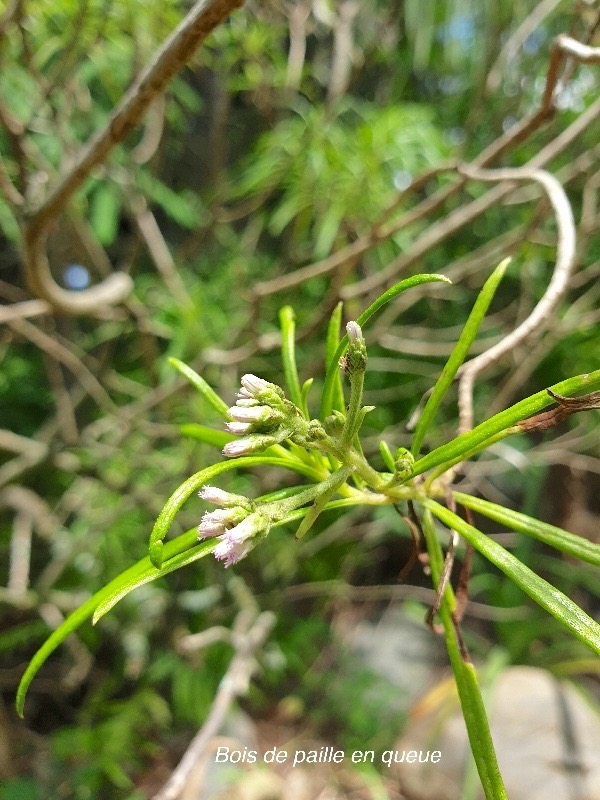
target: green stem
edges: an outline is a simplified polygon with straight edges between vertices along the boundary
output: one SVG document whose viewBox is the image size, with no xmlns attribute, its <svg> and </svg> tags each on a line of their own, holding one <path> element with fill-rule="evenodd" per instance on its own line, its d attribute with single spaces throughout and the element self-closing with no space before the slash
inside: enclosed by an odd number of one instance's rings
<svg viewBox="0 0 600 800">
<path fill-rule="evenodd" d="M 499 769 L 488 720 L 475 669 L 472 663 L 464 660 L 461 653 L 452 616 L 457 604 L 452 590 L 449 585 L 445 590 L 439 613 L 444 629 L 446 644 L 454 675 L 471 748 L 485 795 L 486 800 L 508 800 L 507 794 Z M 425 509 L 423 517 L 423 530 L 431 566 L 434 587 L 438 586 L 442 571 L 444 559 L 430 511 Z"/>
<path fill-rule="evenodd" d="M 364 383 L 364 371 L 361 370 L 350 377 L 351 392 L 350 395 L 350 401 L 343 430 L 340 439 L 340 448 L 345 449 L 351 445 L 353 439 L 358 429 L 358 425 L 359 417 L 362 405 L 362 399 Z"/>
</svg>

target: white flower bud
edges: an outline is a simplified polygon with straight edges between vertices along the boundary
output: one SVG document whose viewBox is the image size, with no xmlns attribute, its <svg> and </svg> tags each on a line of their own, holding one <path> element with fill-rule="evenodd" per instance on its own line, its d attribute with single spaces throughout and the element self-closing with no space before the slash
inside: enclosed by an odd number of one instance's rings
<svg viewBox="0 0 600 800">
<path fill-rule="evenodd" d="M 198 532 L 199 538 L 206 538 L 214 536 L 220 536 L 227 533 L 228 529 L 232 529 L 242 522 L 249 512 L 241 507 L 235 507 L 228 509 L 217 509 L 211 512 L 205 512 L 198 527 Z"/>
<path fill-rule="evenodd" d="M 362 331 L 358 323 L 354 321 L 347 322 L 346 328 L 347 334 L 350 342 L 357 342 L 363 338 Z"/>
<path fill-rule="evenodd" d="M 266 421 L 273 416 L 273 410 L 266 406 L 256 405 L 252 407 L 239 407 L 237 405 L 228 409 L 228 413 L 231 418 L 236 421 L 249 423 Z"/>
<path fill-rule="evenodd" d="M 252 508 L 252 503 L 247 497 L 228 492 L 216 487 L 205 485 L 199 492 L 199 497 L 203 500 L 225 508 L 232 508 L 236 506 L 240 506 L 246 508 Z"/>
<path fill-rule="evenodd" d="M 249 515 L 237 525 L 226 532 L 226 538 L 232 542 L 238 544 L 244 541 L 258 532 L 260 528 L 260 524 L 255 515 Z"/>
<path fill-rule="evenodd" d="M 224 447 L 222 453 L 227 457 L 235 457 L 247 455 L 264 450 L 279 441 L 277 437 L 266 435 L 255 435 L 228 442 Z M 235 425 L 241 425 L 244 423 L 229 423 L 228 427 Z"/>
<path fill-rule="evenodd" d="M 235 421 L 224 424 L 227 431 L 235 435 L 243 435 L 251 432 L 252 424 L 247 422 L 242 422 Z"/>
<path fill-rule="evenodd" d="M 227 539 L 223 539 L 215 548 L 213 553 L 216 558 L 225 562 L 225 567 L 228 567 L 238 562 L 242 559 L 253 549 L 254 545 L 253 541 L 245 541 L 241 543 L 234 543 Z"/>
<path fill-rule="evenodd" d="M 246 391 L 250 397 L 254 397 L 265 390 L 273 388 L 273 385 L 263 379 L 251 374 L 245 374 L 241 379 L 242 390 Z"/>
</svg>

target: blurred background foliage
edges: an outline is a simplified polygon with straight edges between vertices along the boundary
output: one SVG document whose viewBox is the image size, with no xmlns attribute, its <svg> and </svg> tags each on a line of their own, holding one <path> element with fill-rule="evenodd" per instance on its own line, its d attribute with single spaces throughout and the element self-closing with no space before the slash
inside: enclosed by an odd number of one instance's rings
<svg viewBox="0 0 600 800">
<path fill-rule="evenodd" d="M 25 727 L 16 723 L 12 698 L 24 664 L 64 614 L 146 553 L 148 532 L 165 499 L 187 474 L 221 458 L 218 451 L 179 433 L 183 423 L 217 424 L 214 413 L 166 365 L 168 355 L 188 361 L 230 402 L 242 372 L 280 382 L 277 309 L 290 302 L 297 314 L 300 377 L 323 380 L 324 327 L 341 293 L 409 253 L 414 241 L 484 189 L 477 183 L 330 270 L 325 260 L 382 228 L 457 179 L 453 172 L 434 169 L 451 159 L 470 160 L 540 103 L 552 38 L 563 31 L 583 40 L 592 36 L 597 14 L 591 2 L 475 2 L 471 0 L 366 2 L 252 0 L 215 31 L 135 130 L 89 178 L 50 237 L 51 268 L 59 284 L 77 291 L 117 267 L 132 273 L 136 293 L 122 306 L 82 318 L 48 315 L 5 322 L 0 328 L 0 490 L 1 606 L 3 798 L 141 798 L 161 781 L 207 713 L 231 652 L 223 642 L 187 656 L 176 645 L 184 634 L 231 623 L 237 609 L 230 573 L 210 559 L 135 592 L 93 629 L 87 625 L 50 662 L 31 689 Z M 388 509 L 329 516 L 307 542 L 291 543 L 289 530 L 277 530 L 235 570 L 279 621 L 245 706 L 255 718 L 274 719 L 345 746 L 391 746 L 404 720 L 377 700 L 364 667 L 351 668 L 331 625 L 345 618 L 375 618 L 391 600 L 399 572 L 410 552 L 409 536 L 398 516 Z M 190 5 L 179 0 L 52 0 L 7 3 L 0 46 L 0 147 L 8 174 L 33 195 L 69 164 L 79 147 L 103 124 L 131 81 Z M 439 243 L 409 268 L 415 271 L 446 272 L 455 283 L 394 304 L 366 334 L 371 355 L 366 398 L 378 407 L 366 420 L 367 447 L 375 459 L 380 432 L 396 447 L 409 443 L 405 423 L 437 375 L 487 274 L 508 251 L 516 257 L 481 331 L 481 350 L 527 314 L 545 289 L 555 256 L 555 227 L 535 192 L 527 186 Z M 597 535 L 599 464 L 595 414 L 575 418 L 558 430 L 507 441 L 467 469 L 461 485 L 586 535 Z M 478 386 L 478 419 L 560 379 L 598 367 L 598 224 L 580 230 L 580 263 L 570 291 L 544 334 L 508 357 Z M 492 646 L 505 650 L 508 662 L 540 665 L 564 674 L 592 671 L 586 651 L 489 566 L 480 575 L 476 566 L 470 594 L 482 604 L 525 608 L 519 622 L 469 618 L 465 632 L 476 658 L 484 662 Z M 505 164 L 523 165 L 591 106 L 598 94 L 598 68 L 579 65 L 563 89 L 554 118 L 506 156 Z M 549 554 L 538 543 L 512 536 L 514 551 L 587 609 L 597 607 L 598 575 Z M 579 221 L 585 192 L 599 159 L 596 123 L 550 161 L 550 170 L 562 178 Z M 0 296 L 4 305 L 28 298 L 19 267 L 18 225 L 9 204 L 0 198 Z M 222 478 L 222 487 L 256 495 L 280 486 L 276 470 Z M 430 447 L 456 431 L 456 408 L 446 403 Z M 346 319 L 357 315 L 374 295 L 346 292 Z M 202 509 L 196 500 L 181 515 L 180 530 L 197 525 Z M 383 587 L 375 601 L 353 593 L 356 587 Z M 428 581 L 414 569 L 406 582 L 424 588 Z M 410 194 L 414 179 L 429 169 L 432 175 Z M 285 277 L 306 267 L 293 284 Z M 412 615 L 426 608 L 413 600 Z"/>
</svg>

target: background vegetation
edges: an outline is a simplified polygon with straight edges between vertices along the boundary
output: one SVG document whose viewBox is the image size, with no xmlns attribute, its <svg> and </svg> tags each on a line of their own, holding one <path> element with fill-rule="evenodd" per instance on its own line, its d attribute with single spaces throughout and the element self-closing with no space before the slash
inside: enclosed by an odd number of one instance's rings
<svg viewBox="0 0 600 800">
<path fill-rule="evenodd" d="M 3 161 L 0 206 L 0 493 L 2 710 L 2 798 L 142 798 L 160 785 L 208 711 L 231 651 L 221 640 L 191 655 L 177 644 L 187 633 L 231 625 L 249 588 L 261 609 L 276 611 L 277 623 L 244 708 L 255 718 L 278 721 L 344 746 L 391 746 L 403 720 L 384 714 L 361 667 L 343 670 L 331 627 L 349 615 L 376 615 L 395 595 L 398 573 L 410 554 L 409 534 L 391 510 L 326 519 L 316 534 L 296 545 L 286 530 L 277 530 L 239 566 L 227 572 L 211 559 L 136 591 L 95 627 L 86 626 L 50 662 L 32 688 L 25 725 L 16 722 L 12 700 L 24 664 L 63 615 L 146 552 L 148 532 L 164 501 L 187 474 L 221 458 L 218 451 L 194 439 L 193 423 L 218 424 L 216 413 L 176 377 L 166 360 L 170 355 L 187 361 L 232 402 L 242 372 L 279 380 L 278 309 L 289 302 L 297 311 L 299 375 L 321 379 L 326 321 L 341 296 L 347 318 L 354 318 L 390 280 L 414 271 L 444 272 L 455 284 L 427 286 L 420 300 L 401 298 L 368 332 L 370 358 L 365 399 L 378 407 L 365 423 L 374 454 L 381 430 L 396 447 L 407 443 L 406 421 L 436 377 L 486 276 L 505 254 L 515 257 L 476 344 L 482 350 L 526 317 L 545 290 L 555 261 L 556 229 L 544 196 L 528 183 L 489 203 L 489 186 L 459 177 L 454 162 L 470 162 L 542 106 L 552 38 L 565 31 L 584 43 L 597 44 L 598 12 L 593 3 L 352 2 L 250 2 L 217 28 L 153 104 L 145 118 L 88 177 L 53 228 L 47 245 L 55 282 L 70 290 L 85 289 L 116 268 L 133 276 L 134 292 L 122 303 L 78 315 L 58 314 L 46 300 L 32 302 L 21 268 L 20 195 L 32 207 L 69 167 L 80 148 L 105 122 L 132 80 L 189 8 L 176 0 L 136 2 L 16 0 L 0 16 L 0 149 Z M 598 316 L 598 66 L 567 62 L 558 99 L 539 126 L 500 152 L 492 166 L 520 166 L 537 157 L 566 186 L 578 226 L 578 266 L 567 293 L 543 331 L 497 364 L 477 385 L 475 413 L 478 420 L 547 385 L 598 366 Z M 463 472 L 459 486 L 541 516 L 583 535 L 597 535 L 599 453 L 595 413 L 575 417 L 558 430 L 511 439 Z M 538 665 L 563 673 L 598 674 L 587 653 L 495 571 L 476 567 L 470 595 L 485 606 L 515 606 L 527 614 L 516 619 L 479 618 L 465 625 L 469 645 L 480 662 L 499 649 L 509 663 Z M 514 536 L 513 551 L 589 610 L 598 602 L 597 574 L 546 555 L 544 547 Z M 276 476 L 262 473 L 223 478 L 222 487 L 256 496 L 278 486 Z M 456 406 L 446 403 L 431 448 L 454 434 L 457 425 Z M 418 587 L 408 609 L 421 619 L 426 579 L 414 568 L 405 582 Z M 196 524 L 203 507 L 198 500 L 181 513 L 181 530 Z"/>
</svg>

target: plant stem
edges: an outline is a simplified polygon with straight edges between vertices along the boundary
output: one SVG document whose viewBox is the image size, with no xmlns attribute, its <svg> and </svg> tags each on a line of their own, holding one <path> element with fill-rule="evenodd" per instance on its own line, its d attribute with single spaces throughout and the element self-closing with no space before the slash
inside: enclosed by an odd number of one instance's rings
<svg viewBox="0 0 600 800">
<path fill-rule="evenodd" d="M 465 660 L 461 651 L 453 618 L 456 602 L 452 588 L 448 586 L 444 594 L 439 612 L 444 629 L 446 644 L 453 671 L 470 744 L 485 795 L 486 800 L 508 800 L 505 787 L 500 773 L 483 700 L 473 664 Z M 423 530 L 430 561 L 434 586 L 438 585 L 442 572 L 444 559 L 430 511 L 425 509 L 423 519 Z"/>
</svg>

